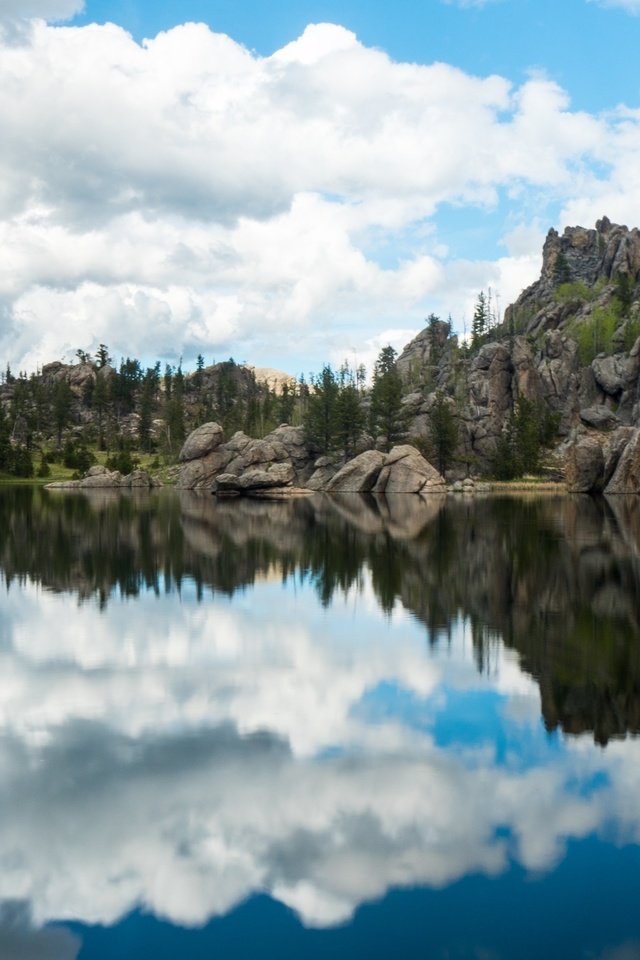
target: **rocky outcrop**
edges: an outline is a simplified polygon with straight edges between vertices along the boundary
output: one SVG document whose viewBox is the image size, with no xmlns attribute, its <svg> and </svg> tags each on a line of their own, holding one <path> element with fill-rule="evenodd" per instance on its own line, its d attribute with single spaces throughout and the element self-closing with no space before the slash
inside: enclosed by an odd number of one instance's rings
<svg viewBox="0 0 640 960">
<path fill-rule="evenodd" d="M 416 448 L 409 445 L 396 446 L 387 454 L 376 451 L 368 451 L 356 457 L 339 470 L 327 485 L 326 491 L 336 493 L 371 492 L 378 494 L 415 493 L 442 493 L 446 489 L 444 479 L 422 456 Z"/>
<path fill-rule="evenodd" d="M 383 467 L 380 472 L 374 488 L 375 493 L 393 494 L 400 493 L 445 493 L 445 483 L 443 478 L 433 466 L 423 457 L 415 447 L 408 445 L 401 445 L 393 448 L 387 456 Z"/>
<path fill-rule="evenodd" d="M 604 484 L 604 457 L 603 446 L 598 438 L 589 436 L 579 436 L 570 444 L 566 460 L 565 473 L 567 485 L 570 492 L 578 493 L 601 492 Z"/>
<path fill-rule="evenodd" d="M 223 429 L 216 423 L 207 423 L 195 430 L 187 439 L 180 454 L 181 464 L 177 484 L 180 489 L 212 489 L 223 476 L 234 480 L 225 479 L 219 491 L 240 492 L 272 486 L 302 486 L 312 473 L 314 459 L 306 443 L 303 428 L 282 425 L 262 439 L 253 439 L 240 431 L 235 433 L 228 442 L 223 443 Z M 269 483 L 260 485 L 257 479 L 269 475 Z"/>
<path fill-rule="evenodd" d="M 329 492 L 349 493 L 354 492 L 367 492 L 373 490 L 386 459 L 385 453 L 371 449 L 357 456 L 343 466 L 330 481 L 325 489 Z"/>
<path fill-rule="evenodd" d="M 142 470 L 136 470 L 129 474 L 124 476 L 117 471 L 110 471 L 102 465 L 96 465 L 90 468 L 86 476 L 82 479 L 54 482 L 46 485 L 46 489 L 54 490 L 61 489 L 74 489 L 78 490 L 99 489 L 148 489 L 161 486 L 161 481 Z"/>
<path fill-rule="evenodd" d="M 619 427 L 609 433 L 596 432 L 576 434 L 567 445 L 565 459 L 565 475 L 569 491 L 575 493 L 635 494 L 640 493 L 640 429 L 628 427 Z"/>
<path fill-rule="evenodd" d="M 640 494 L 640 430 L 635 430 L 621 452 L 614 472 L 606 487 L 606 494 Z"/>
</svg>

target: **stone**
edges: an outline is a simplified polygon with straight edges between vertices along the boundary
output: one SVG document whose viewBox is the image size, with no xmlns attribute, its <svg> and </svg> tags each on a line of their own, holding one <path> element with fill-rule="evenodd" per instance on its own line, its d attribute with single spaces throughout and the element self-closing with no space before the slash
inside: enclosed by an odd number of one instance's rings
<svg viewBox="0 0 640 960">
<path fill-rule="evenodd" d="M 611 356 L 598 356 L 592 361 L 591 366 L 596 382 L 604 392 L 610 396 L 616 397 L 632 383 L 638 374 L 638 367 L 637 358 L 633 358 L 622 355 L 615 355 Z"/>
<path fill-rule="evenodd" d="M 610 429 L 619 425 L 619 419 L 616 414 L 605 406 L 602 405 L 589 407 L 580 411 L 580 418 L 583 423 L 597 429 Z"/>
<path fill-rule="evenodd" d="M 379 474 L 385 463 L 386 457 L 384 453 L 374 450 L 369 450 L 355 457 L 341 468 L 330 481 L 326 489 L 330 492 L 338 492 L 342 493 L 371 491 L 375 487 Z"/>
<path fill-rule="evenodd" d="M 221 447 L 204 457 L 181 464 L 176 484 L 179 489 L 210 489 L 216 476 L 226 469 L 231 457 L 227 449 Z"/>
<path fill-rule="evenodd" d="M 274 463 L 266 470 L 258 469 L 250 470 L 243 473 L 238 480 L 240 489 L 246 491 L 257 489 L 272 487 L 283 487 L 292 484 L 295 478 L 295 471 L 290 463 Z"/>
<path fill-rule="evenodd" d="M 216 450 L 222 444 L 224 437 L 223 428 L 218 424 L 214 422 L 208 422 L 199 427 L 190 434 L 186 440 L 180 452 L 179 457 L 180 462 L 186 462 L 201 458 Z"/>
<path fill-rule="evenodd" d="M 416 448 L 409 445 L 400 445 L 393 448 L 387 456 L 374 488 L 374 493 L 394 494 L 398 493 L 443 492 L 447 489 L 444 479 L 438 472 L 420 453 Z"/>
<path fill-rule="evenodd" d="M 307 481 L 306 485 L 309 490 L 318 491 L 327 489 L 330 482 L 338 471 L 339 467 L 328 458 L 323 458 L 319 459 L 327 462 L 318 466 L 319 461 L 316 462 L 316 468 Z"/>
<path fill-rule="evenodd" d="M 635 429 L 620 456 L 613 475 L 605 489 L 605 493 L 619 495 L 640 493 L 640 429 Z"/>
<path fill-rule="evenodd" d="M 583 435 L 577 437 L 569 444 L 565 464 L 565 476 L 569 492 L 580 493 L 600 492 L 603 488 L 604 478 L 604 456 L 602 444 L 597 438 Z"/>
</svg>

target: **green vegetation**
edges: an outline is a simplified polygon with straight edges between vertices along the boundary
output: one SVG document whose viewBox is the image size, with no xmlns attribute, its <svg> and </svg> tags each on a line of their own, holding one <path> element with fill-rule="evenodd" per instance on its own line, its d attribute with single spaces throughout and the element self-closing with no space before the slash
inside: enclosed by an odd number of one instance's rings
<svg viewBox="0 0 640 960">
<path fill-rule="evenodd" d="M 525 475 L 540 473 L 542 450 L 553 442 L 557 434 L 558 420 L 543 403 L 535 403 L 524 397 L 516 401 L 512 414 L 507 418 L 497 447 L 494 468 L 495 479 L 504 481 L 515 479 Z"/>
<path fill-rule="evenodd" d="M 371 393 L 370 418 L 370 429 L 374 437 L 380 436 L 384 437 L 384 445 L 387 452 L 404 434 L 405 430 L 402 415 L 402 382 L 396 366 L 396 351 L 390 346 L 386 346 L 381 352 L 375 364 L 373 387 Z"/>
<path fill-rule="evenodd" d="M 591 302 L 595 296 L 595 289 L 588 287 L 583 281 L 575 281 L 573 282 L 563 282 L 555 289 L 555 297 L 558 302 L 563 303 L 569 303 L 575 301 Z"/>
<path fill-rule="evenodd" d="M 582 365 L 589 365 L 596 356 L 601 353 L 609 354 L 613 351 L 614 337 L 621 323 L 619 305 L 613 300 L 607 307 L 595 307 L 589 316 L 574 323 L 570 330 L 571 334 L 577 342 L 579 359 Z"/>
</svg>

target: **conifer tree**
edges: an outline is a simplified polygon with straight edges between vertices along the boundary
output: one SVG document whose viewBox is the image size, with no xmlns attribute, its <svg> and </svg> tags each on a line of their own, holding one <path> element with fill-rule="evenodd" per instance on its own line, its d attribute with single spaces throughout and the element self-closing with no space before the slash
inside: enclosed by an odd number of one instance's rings
<svg viewBox="0 0 640 960">
<path fill-rule="evenodd" d="M 387 452 L 403 434 L 402 413 L 402 382 L 396 366 L 396 351 L 390 346 L 383 348 L 376 362 L 374 373 L 374 380 L 371 394 L 370 421 L 371 430 L 374 436 L 384 435 Z"/>
<path fill-rule="evenodd" d="M 322 453 L 327 453 L 334 447 L 336 439 L 337 413 L 337 404 L 339 388 L 336 376 L 330 365 L 326 365 L 319 376 L 314 382 L 309 394 L 304 421 L 305 432 L 308 442 L 313 445 Z"/>
<path fill-rule="evenodd" d="M 472 347 L 475 348 L 479 346 L 482 339 L 488 331 L 489 321 L 487 304 L 487 300 L 484 291 L 480 291 L 475 305 L 472 323 Z"/>
</svg>

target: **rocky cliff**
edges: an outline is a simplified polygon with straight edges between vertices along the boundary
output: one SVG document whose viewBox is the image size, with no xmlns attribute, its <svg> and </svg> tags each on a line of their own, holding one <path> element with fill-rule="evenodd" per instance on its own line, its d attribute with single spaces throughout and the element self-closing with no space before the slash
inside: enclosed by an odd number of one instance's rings
<svg viewBox="0 0 640 960">
<path fill-rule="evenodd" d="M 611 223 L 606 217 L 598 221 L 594 230 L 569 226 L 562 235 L 551 229 L 544 244 L 541 275 L 505 312 L 504 319 L 468 344 L 448 335 L 448 324 L 432 323 L 405 347 L 397 362 L 407 390 L 405 401 L 413 437 L 426 433 L 436 392 L 447 394 L 458 423 L 457 471 L 492 471 L 505 425 L 519 400 L 526 399 L 537 417 L 548 417 L 556 433 L 556 464 L 563 471 L 570 445 L 590 437 L 601 449 L 608 444 L 602 460 L 608 459 L 608 478 L 603 471 L 597 479 L 601 490 L 612 476 L 617 460 L 632 437 L 628 428 L 640 428 L 640 231 Z"/>
</svg>

